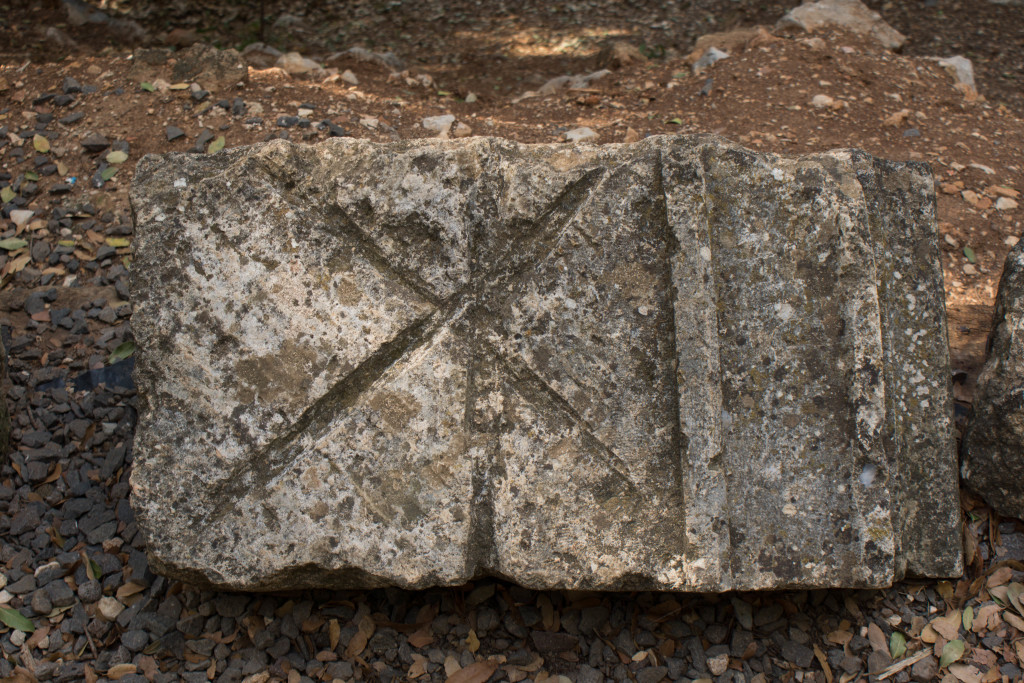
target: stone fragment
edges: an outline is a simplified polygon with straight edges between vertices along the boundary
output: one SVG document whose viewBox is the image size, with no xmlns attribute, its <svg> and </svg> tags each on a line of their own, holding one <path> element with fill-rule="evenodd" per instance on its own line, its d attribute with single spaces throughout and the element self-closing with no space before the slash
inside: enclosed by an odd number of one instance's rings
<svg viewBox="0 0 1024 683">
<path fill-rule="evenodd" d="M 859 35 L 870 37 L 886 48 L 892 50 L 900 49 L 907 38 L 883 20 L 881 16 L 858 0 L 820 0 L 816 2 L 807 2 L 787 12 L 776 24 L 777 28 L 786 31 L 800 30 L 810 32 L 818 31 L 824 28 L 840 28 L 848 30 Z"/>
<path fill-rule="evenodd" d="M 966 484 L 980 495 L 1002 514 L 1012 517 L 1024 518 L 1024 370 L 1024 242 L 1018 242 L 1007 256 L 998 290 L 993 325 L 988 344 L 989 356 L 979 376 L 972 414 L 964 440 L 962 474 Z"/>
<path fill-rule="evenodd" d="M 208 44 L 197 43 L 176 54 L 177 60 L 172 70 L 172 82 L 197 82 L 210 91 L 232 86 L 240 82 L 246 82 L 248 78 L 247 64 L 243 60 L 237 50 L 229 49 L 220 50 Z"/>
<path fill-rule="evenodd" d="M 714 137 L 658 136 L 630 145 L 526 145 L 490 138 L 381 144 L 338 137 L 311 147 L 278 141 L 206 155 L 146 156 L 138 165 L 131 196 L 136 220 L 132 291 L 141 420 L 135 442 L 132 503 L 154 570 L 191 582 L 247 591 L 322 587 L 458 585 L 489 574 L 537 588 L 719 591 L 793 587 L 884 587 L 906 575 L 949 576 L 961 573 L 958 491 L 948 388 L 949 366 L 931 172 L 924 164 L 887 162 L 853 150 L 790 158 L 756 153 Z"/>
</svg>

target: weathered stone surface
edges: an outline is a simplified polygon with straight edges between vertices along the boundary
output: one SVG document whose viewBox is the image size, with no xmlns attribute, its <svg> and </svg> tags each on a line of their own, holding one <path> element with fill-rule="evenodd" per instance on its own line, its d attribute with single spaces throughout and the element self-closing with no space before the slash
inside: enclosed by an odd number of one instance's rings
<svg viewBox="0 0 1024 683">
<path fill-rule="evenodd" d="M 136 223 L 133 328 L 140 346 L 136 378 L 143 404 L 136 444 L 133 502 L 154 566 L 169 575 L 230 588 L 458 584 L 485 573 L 544 588 L 718 590 L 805 586 L 885 586 L 905 575 L 958 575 L 961 570 L 957 477 L 948 392 L 948 356 L 931 175 L 926 165 L 885 162 L 853 150 L 790 159 L 755 153 L 713 137 L 663 137 L 632 145 L 528 146 L 489 138 L 380 145 L 346 138 L 304 148 L 280 141 L 211 155 L 147 157 L 139 163 L 132 194 Z"/>
<path fill-rule="evenodd" d="M 967 485 L 978 493 L 1002 514 L 1024 519 L 1024 284 L 1024 241 L 1015 246 L 1007 258 L 998 291 L 994 323 L 989 342 L 989 356 L 979 376 L 972 417 L 964 440 L 962 474 Z"/>
<path fill-rule="evenodd" d="M 883 20 L 881 16 L 858 0 L 819 0 L 815 2 L 807 2 L 787 12 L 777 23 L 777 28 L 784 30 L 800 30 L 812 32 L 826 28 L 842 28 L 873 39 L 886 48 L 892 50 L 899 50 L 906 41 L 906 37 Z"/>
</svg>

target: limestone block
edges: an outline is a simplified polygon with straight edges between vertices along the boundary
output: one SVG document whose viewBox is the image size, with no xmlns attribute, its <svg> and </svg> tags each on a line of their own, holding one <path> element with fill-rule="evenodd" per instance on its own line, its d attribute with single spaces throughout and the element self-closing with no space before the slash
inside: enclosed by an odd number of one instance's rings
<svg viewBox="0 0 1024 683">
<path fill-rule="evenodd" d="M 818 0 L 814 2 L 806 2 L 786 13 L 777 23 L 777 28 L 784 31 L 803 31 L 812 32 L 828 28 L 840 28 L 873 39 L 886 49 L 899 50 L 906 41 L 906 37 L 889 24 L 876 12 L 865 5 L 859 0 Z"/>
<path fill-rule="evenodd" d="M 962 473 L 966 483 L 1002 514 L 1024 519 L 1024 393 L 1024 243 L 1019 243 L 1007 257 L 998 291 L 994 323 L 989 342 L 989 356 L 979 376 L 972 417 L 964 441 Z"/>
<path fill-rule="evenodd" d="M 132 484 L 137 520 L 155 568 L 171 576 L 230 589 L 445 585 L 489 574 L 538 588 L 716 591 L 791 587 L 886 586 L 906 575 L 951 576 L 961 573 L 957 468 L 952 431 L 945 315 L 930 170 L 922 164 L 886 162 L 854 150 L 791 158 L 755 153 L 714 137 L 662 136 L 631 145 L 522 145 L 492 138 L 379 144 L 345 138 L 305 147 L 279 141 L 207 155 L 147 156 L 139 164 L 131 195 L 136 224 L 132 285 L 141 411 Z"/>
</svg>

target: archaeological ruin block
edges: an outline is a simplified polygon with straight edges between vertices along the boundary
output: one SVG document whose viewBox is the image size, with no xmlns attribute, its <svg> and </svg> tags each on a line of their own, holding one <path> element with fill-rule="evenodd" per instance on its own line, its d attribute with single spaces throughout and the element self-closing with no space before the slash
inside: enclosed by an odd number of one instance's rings
<svg viewBox="0 0 1024 683">
<path fill-rule="evenodd" d="M 523 145 L 493 138 L 381 144 L 342 138 L 307 147 L 279 141 L 207 155 L 148 156 L 139 163 L 132 191 L 136 230 L 132 279 L 140 413 L 132 475 L 133 505 L 154 567 L 172 577 L 232 589 L 449 585 L 489 574 L 538 588 L 716 591 L 798 587 L 885 587 L 906 575 L 955 576 L 961 572 L 960 525 L 945 320 L 931 172 L 924 164 L 887 162 L 853 150 L 790 158 L 757 153 L 710 136 L 661 136 L 631 145 Z"/>
</svg>

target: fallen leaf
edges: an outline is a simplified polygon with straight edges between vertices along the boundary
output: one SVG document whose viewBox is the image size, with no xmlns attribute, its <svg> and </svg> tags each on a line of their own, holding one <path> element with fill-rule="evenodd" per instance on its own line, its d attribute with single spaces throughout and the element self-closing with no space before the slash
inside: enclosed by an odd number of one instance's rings
<svg viewBox="0 0 1024 683">
<path fill-rule="evenodd" d="M 135 351 L 135 344 L 130 341 L 126 341 L 117 346 L 108 358 L 108 364 L 112 364 L 132 356 Z"/>
<path fill-rule="evenodd" d="M 218 152 L 224 148 L 225 144 L 225 136 L 219 136 L 210 143 L 206 152 L 212 154 Z"/>
<path fill-rule="evenodd" d="M 28 243 L 26 240 L 14 237 L 0 240 L 0 248 L 8 251 L 12 251 L 26 247 Z"/>
<path fill-rule="evenodd" d="M 429 625 L 425 625 L 424 627 L 409 635 L 408 640 L 410 646 L 414 648 L 421 648 L 426 646 L 433 642 L 433 637 L 430 631 Z"/>
<path fill-rule="evenodd" d="M 1020 597 L 1024 592 L 1024 585 L 1014 582 L 1007 585 L 1007 598 L 1020 615 L 1024 615 L 1024 610 Z"/>
<path fill-rule="evenodd" d="M 106 674 L 107 677 L 113 680 L 117 680 L 128 675 L 137 673 L 137 668 L 135 664 L 129 663 L 121 663 L 109 668 Z"/>
<path fill-rule="evenodd" d="M 970 665 L 966 664 L 953 664 L 949 666 L 950 673 L 963 683 L 982 683 L 982 672 Z"/>
<path fill-rule="evenodd" d="M 867 636 L 873 650 L 880 652 L 886 652 L 889 650 L 884 633 L 876 623 L 871 622 L 867 629 Z"/>
<path fill-rule="evenodd" d="M 480 646 L 480 642 L 474 630 L 472 628 L 468 634 L 466 640 L 468 650 L 473 653 L 477 652 Z"/>
<path fill-rule="evenodd" d="M 22 631 L 26 633 L 30 633 L 35 630 L 35 626 L 29 619 L 25 617 L 18 611 L 12 608 L 0 608 L 0 620 L 10 628 Z"/>
<path fill-rule="evenodd" d="M 958 639 L 949 641 L 943 646 L 939 664 L 941 669 L 946 667 L 960 659 L 964 655 L 965 646 L 964 641 Z"/>
<path fill-rule="evenodd" d="M 33 145 L 36 151 L 42 154 L 50 151 L 50 143 L 46 137 L 38 134 L 33 136 Z"/>
<path fill-rule="evenodd" d="M 826 655 L 818 645 L 814 643 L 813 650 L 816 658 L 821 666 L 826 679 L 826 683 L 833 683 L 833 675 Z"/>
<path fill-rule="evenodd" d="M 117 164 L 124 163 L 128 158 L 128 154 L 123 151 L 119 150 L 115 150 L 107 154 L 105 158 L 108 163 L 113 164 Z"/>
<path fill-rule="evenodd" d="M 1009 566 L 1003 566 L 992 573 L 987 580 L 986 585 L 989 588 L 1006 584 L 1012 579 L 1013 571 Z M 973 263 L 976 259 L 968 255 L 968 259 Z"/>
<path fill-rule="evenodd" d="M 974 251 L 971 247 L 964 247 L 963 252 L 964 256 L 968 259 L 969 263 L 975 264 L 977 261 L 976 255 Z M 990 586 L 995 585 L 1000 585 L 998 584 L 990 584 Z"/>
<path fill-rule="evenodd" d="M 905 636 L 900 631 L 893 631 L 893 632 L 889 640 L 889 653 L 893 660 L 897 660 L 905 654 L 907 649 Z"/>
<path fill-rule="evenodd" d="M 679 118 L 677 116 L 666 121 L 666 124 L 681 125 L 683 124 L 683 121 Z"/>
<path fill-rule="evenodd" d="M 951 641 L 956 639 L 961 625 L 961 614 L 959 610 L 954 610 L 944 616 L 934 619 L 930 624 L 937 633 L 947 640 Z"/>
<path fill-rule="evenodd" d="M 101 178 L 104 182 L 108 181 L 116 175 L 120 167 L 114 166 L 109 166 L 99 173 Z"/>
<path fill-rule="evenodd" d="M 130 240 L 124 237 L 107 237 L 105 240 L 106 244 L 112 247 L 119 248 L 129 247 L 131 243 Z"/>
<path fill-rule="evenodd" d="M 407 674 L 410 679 L 414 679 L 426 674 L 426 665 L 430 660 L 424 656 L 413 652 L 412 657 L 414 661 Z"/>
<path fill-rule="evenodd" d="M 455 672 L 447 677 L 446 683 L 483 683 L 488 680 L 497 668 L 497 662 L 489 660 L 476 662 Z"/>
<path fill-rule="evenodd" d="M 140 88 L 145 91 L 150 92 L 155 92 L 155 87 L 152 83 L 148 82 L 140 82 Z"/>
<path fill-rule="evenodd" d="M 180 82 L 179 83 L 171 84 L 169 87 L 170 90 L 184 90 L 189 88 L 189 83 Z"/>
<path fill-rule="evenodd" d="M 352 659 L 362 653 L 365 648 L 368 641 L 375 631 L 376 625 L 371 615 L 367 612 L 361 616 L 357 628 L 359 629 L 349 642 L 346 648 L 346 659 Z"/>
<path fill-rule="evenodd" d="M 340 630 L 341 632 L 340 624 L 337 619 L 331 619 L 329 625 L 329 641 L 331 650 L 335 650 L 340 639 Z"/>
<path fill-rule="evenodd" d="M 831 642 L 838 645 L 845 645 L 851 641 L 853 637 L 853 633 L 849 631 L 839 630 L 830 632 L 827 636 L 827 639 Z"/>
<path fill-rule="evenodd" d="M 116 592 L 116 596 L 119 600 L 136 594 L 146 589 L 145 586 L 132 582 L 128 582 L 119 587 Z"/>
<path fill-rule="evenodd" d="M 3 203 L 7 203 L 13 200 L 17 196 L 13 190 L 10 186 L 4 186 L 0 191 L 0 199 Z"/>
<path fill-rule="evenodd" d="M 966 631 L 970 630 L 973 623 L 974 614 L 972 606 L 967 606 L 964 610 L 962 620 L 963 626 Z"/>
</svg>

